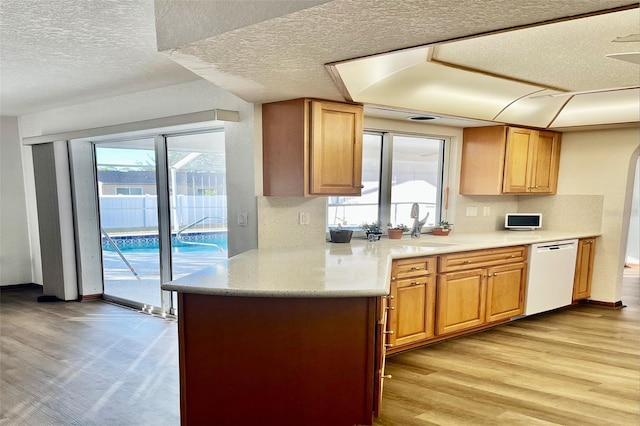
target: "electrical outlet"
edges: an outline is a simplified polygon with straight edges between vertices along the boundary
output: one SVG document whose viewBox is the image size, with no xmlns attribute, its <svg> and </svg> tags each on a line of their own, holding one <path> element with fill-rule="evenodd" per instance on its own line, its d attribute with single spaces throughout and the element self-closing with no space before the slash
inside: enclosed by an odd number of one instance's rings
<svg viewBox="0 0 640 426">
<path fill-rule="evenodd" d="M 309 225 L 310 223 L 310 213 L 308 212 L 299 212 L 299 221 L 298 219 L 299 225 Z"/>
<path fill-rule="evenodd" d="M 473 206 L 471 207 L 467 207 L 466 214 L 466 216 L 470 217 L 471 216 L 477 216 L 477 207 Z"/>
<path fill-rule="evenodd" d="M 489 206 L 484 206 L 483 209 L 483 216 L 490 216 L 490 212 L 491 210 Z"/>
</svg>

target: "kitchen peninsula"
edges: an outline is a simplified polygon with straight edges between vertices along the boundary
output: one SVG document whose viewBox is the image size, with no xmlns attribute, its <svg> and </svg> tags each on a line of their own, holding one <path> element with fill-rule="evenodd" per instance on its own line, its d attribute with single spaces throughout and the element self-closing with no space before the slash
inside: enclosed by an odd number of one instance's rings
<svg viewBox="0 0 640 426">
<path fill-rule="evenodd" d="M 380 394 L 386 327 L 386 299 L 390 292 L 392 266 L 398 259 L 431 258 L 453 253 L 521 246 L 562 239 L 592 237 L 593 233 L 582 234 L 545 231 L 527 232 L 502 231 L 498 232 L 442 237 L 424 235 L 419 239 L 383 240 L 375 242 L 355 239 L 349 244 L 324 243 L 317 246 L 251 250 L 190 275 L 163 285 L 163 290 L 178 291 L 181 398 L 181 419 L 183 425 L 208 423 L 225 425 L 266 424 L 344 425 L 371 424 Z"/>
</svg>

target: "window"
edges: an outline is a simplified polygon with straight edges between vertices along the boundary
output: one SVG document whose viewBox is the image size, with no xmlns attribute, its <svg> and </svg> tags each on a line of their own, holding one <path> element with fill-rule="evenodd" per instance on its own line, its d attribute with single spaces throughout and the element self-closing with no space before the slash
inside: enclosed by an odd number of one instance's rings
<svg viewBox="0 0 640 426">
<path fill-rule="evenodd" d="M 377 221 L 383 223 L 404 224 L 411 228 L 414 220 L 411 216 L 414 203 L 417 203 L 419 219 L 427 218 L 425 228 L 433 227 L 439 221 L 442 196 L 445 139 L 405 134 L 379 133 L 365 133 L 363 140 L 363 164 L 362 181 L 364 186 L 361 197 L 329 197 L 327 221 L 330 229 L 339 227 L 357 230 L 362 223 Z"/>
<path fill-rule="evenodd" d="M 116 187 L 115 190 L 116 195 L 143 195 L 143 191 L 141 187 Z"/>
<path fill-rule="evenodd" d="M 413 221 L 411 217 L 413 204 L 418 203 L 420 219 L 427 217 L 426 227 L 434 227 L 439 214 L 438 204 L 440 199 L 444 141 L 440 139 L 395 135 L 393 139 L 393 147 L 391 173 L 391 206 L 389 222 L 395 225 L 403 223 L 411 227 Z"/>
<path fill-rule="evenodd" d="M 328 198 L 328 220 L 329 228 L 337 228 L 339 224 L 343 229 L 356 229 L 364 222 L 373 220 L 379 216 L 379 210 L 382 140 L 382 134 L 365 133 L 363 137 L 362 184 L 363 188 L 359 197 L 342 196 Z"/>
</svg>

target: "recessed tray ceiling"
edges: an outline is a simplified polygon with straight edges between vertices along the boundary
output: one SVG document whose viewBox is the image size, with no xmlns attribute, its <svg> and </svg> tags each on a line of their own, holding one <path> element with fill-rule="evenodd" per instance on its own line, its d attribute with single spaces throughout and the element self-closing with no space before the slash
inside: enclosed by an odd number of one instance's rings
<svg viewBox="0 0 640 426">
<path fill-rule="evenodd" d="M 612 42 L 619 37 L 639 33 L 638 10 L 633 9 L 431 46 L 413 48 L 329 65 L 339 76 L 352 101 L 504 123 L 545 128 L 567 127 L 635 122 L 640 121 L 640 67 L 631 61 L 614 60 L 606 54 L 621 55 L 638 51 L 639 42 Z"/>
</svg>

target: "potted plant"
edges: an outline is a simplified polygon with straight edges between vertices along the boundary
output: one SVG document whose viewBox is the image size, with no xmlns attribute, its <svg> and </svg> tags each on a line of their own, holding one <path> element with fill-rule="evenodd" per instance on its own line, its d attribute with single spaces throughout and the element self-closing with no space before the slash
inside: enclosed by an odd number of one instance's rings
<svg viewBox="0 0 640 426">
<path fill-rule="evenodd" d="M 409 230 L 409 228 L 403 224 L 401 224 L 394 226 L 390 223 L 387 226 L 387 232 L 389 239 L 398 239 L 402 238 L 403 233 Z"/>
<path fill-rule="evenodd" d="M 382 234 L 381 229 L 381 223 L 378 221 L 368 223 L 364 223 L 360 226 L 366 233 L 368 241 L 375 241 L 379 240 Z"/>
<path fill-rule="evenodd" d="M 351 239 L 353 231 L 347 230 L 342 229 L 342 225 L 339 223 L 337 229 L 330 229 L 330 241 L 336 243 L 349 243 Z"/>
<path fill-rule="evenodd" d="M 438 225 L 438 226 L 432 229 L 432 233 L 433 235 L 442 236 L 447 236 L 450 232 L 453 225 L 446 221 L 442 220 L 441 220 Z"/>
</svg>

